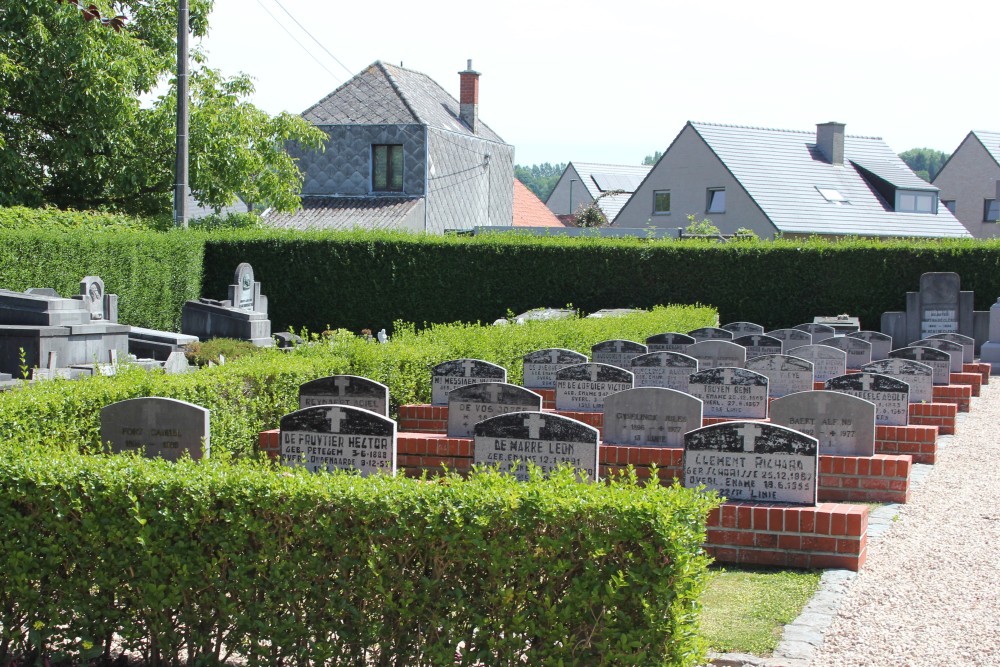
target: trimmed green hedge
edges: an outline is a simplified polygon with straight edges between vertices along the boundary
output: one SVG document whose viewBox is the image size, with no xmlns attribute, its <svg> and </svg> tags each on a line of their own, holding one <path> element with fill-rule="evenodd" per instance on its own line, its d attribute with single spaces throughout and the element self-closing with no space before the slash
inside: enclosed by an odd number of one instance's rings
<svg viewBox="0 0 1000 667">
<path fill-rule="evenodd" d="M 125 456 L 87 456 L 41 449 L 7 447 L 0 452 L 0 656 L 0 664 L 40 664 L 67 659 L 77 664 L 112 655 L 112 639 L 156 665 L 217 665 L 235 653 L 251 665 L 524 665 L 699 665 L 705 648 L 697 633 L 698 599 L 706 582 L 705 520 L 716 499 L 684 488 L 639 487 L 633 478 L 606 485 L 580 484 L 570 472 L 522 483 L 493 472 L 430 481 L 269 470 L 258 465 L 184 461 L 174 464 Z"/>
</svg>

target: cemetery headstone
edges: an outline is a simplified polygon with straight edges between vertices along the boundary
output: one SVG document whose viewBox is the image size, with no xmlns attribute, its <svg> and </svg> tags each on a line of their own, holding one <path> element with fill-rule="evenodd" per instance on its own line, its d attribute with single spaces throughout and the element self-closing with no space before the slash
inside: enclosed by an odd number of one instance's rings
<svg viewBox="0 0 1000 667">
<path fill-rule="evenodd" d="M 813 322 L 814 323 L 805 323 L 797 325 L 793 328 L 798 330 L 808 332 L 813 338 L 814 343 L 820 338 L 824 338 L 834 336 L 836 335 L 836 330 L 830 326 Z"/>
<path fill-rule="evenodd" d="M 234 281 L 230 288 L 230 297 L 233 307 L 246 311 L 254 311 L 254 287 L 255 283 L 253 267 L 248 263 L 240 263 L 237 267 L 234 274 Z"/>
<path fill-rule="evenodd" d="M 551 389 L 556 387 L 555 375 L 558 370 L 567 366 L 587 362 L 588 358 L 584 354 L 571 350 L 556 348 L 549 348 L 528 353 L 523 358 L 523 386 L 532 389 Z"/>
<path fill-rule="evenodd" d="M 911 343 L 911 347 L 926 347 L 938 350 L 949 354 L 950 360 L 950 373 L 961 373 L 963 369 L 964 352 L 964 348 L 961 344 L 943 339 L 924 338 Z"/>
<path fill-rule="evenodd" d="M 261 293 L 261 283 L 256 281 L 252 267 L 247 263 L 240 263 L 234 273 L 234 283 L 228 286 L 228 300 L 219 300 L 204 298 L 186 301 L 182 309 L 182 333 L 204 340 L 215 338 L 234 338 L 249 341 L 260 347 L 270 347 L 275 344 L 271 334 L 271 324 L 267 314 L 268 306 L 267 297 Z"/>
<path fill-rule="evenodd" d="M 818 442 L 815 438 L 782 426 L 756 422 L 729 422 L 707 426 L 689 433 L 685 437 L 684 462 L 684 486 L 691 488 L 704 485 L 708 490 L 715 490 L 731 501 L 779 502 L 815 505 L 817 500 Z"/>
<path fill-rule="evenodd" d="M 819 451 L 820 455 L 859 456 L 869 457 L 874 456 L 876 405 L 872 402 L 844 392 L 811 390 L 782 397 L 771 402 L 770 411 L 771 423 L 787 427 L 813 437 L 819 441 Z"/>
<path fill-rule="evenodd" d="M 850 394 L 874 403 L 876 407 L 876 425 L 903 426 L 908 425 L 909 407 L 909 386 L 905 382 L 889 376 L 864 372 L 860 372 L 840 376 L 826 381 L 825 389 Z"/>
<path fill-rule="evenodd" d="M 473 359 L 459 359 L 441 363 L 433 367 L 431 374 L 432 384 L 432 405 L 448 405 L 448 392 L 458 387 L 485 382 L 507 382 L 507 376 L 506 369 L 486 361 Z"/>
<path fill-rule="evenodd" d="M 346 405 L 321 405 L 301 409 L 281 417 L 279 425 L 281 462 L 286 466 L 303 467 L 312 472 L 340 470 L 354 470 L 365 476 L 380 473 L 396 474 L 396 422 L 387 417 L 365 409 Z"/>
<path fill-rule="evenodd" d="M 746 369 L 762 374 L 768 378 L 768 394 L 770 398 L 776 398 L 797 392 L 813 390 L 814 384 L 813 362 L 789 355 L 771 354 L 748 359 Z"/>
<path fill-rule="evenodd" d="M 909 387 L 909 403 L 933 403 L 933 369 L 927 364 L 903 358 L 892 358 L 872 362 L 863 366 L 860 370 L 867 373 L 876 373 L 889 376 L 905 382 Z"/>
<path fill-rule="evenodd" d="M 847 370 L 847 353 L 842 350 L 825 345 L 812 344 L 793 348 L 786 350 L 786 354 L 804 359 L 812 363 L 814 367 L 814 381 L 819 382 L 824 382 L 830 378 L 845 374 Z"/>
<path fill-rule="evenodd" d="M 950 385 L 951 359 L 948 353 L 931 348 L 919 346 L 909 346 L 892 350 L 889 355 L 890 358 L 907 359 L 920 362 L 931 367 L 933 371 L 933 385 Z"/>
<path fill-rule="evenodd" d="M 632 373 L 617 367 L 598 363 L 582 363 L 561 369 L 556 373 L 556 410 L 583 412 L 603 412 L 603 401 L 608 395 L 634 387 L 634 377 Z"/>
<path fill-rule="evenodd" d="M 956 333 L 940 333 L 927 336 L 930 340 L 939 339 L 948 341 L 962 345 L 963 349 L 963 363 L 971 363 L 974 361 L 975 347 L 975 340 L 971 337 Z"/>
<path fill-rule="evenodd" d="M 304 408 L 323 405 L 345 405 L 367 409 L 378 414 L 388 417 L 389 399 L 388 386 L 369 379 L 352 375 L 337 375 L 319 378 L 302 384 L 299 388 L 299 407 Z"/>
<path fill-rule="evenodd" d="M 190 365 L 185 354 L 179 351 L 173 351 L 168 356 L 163 367 L 166 374 L 181 374 L 188 373 L 191 369 Z"/>
<path fill-rule="evenodd" d="M 80 296 L 87 310 L 89 311 L 91 320 L 105 320 L 116 321 L 116 317 L 113 319 L 105 317 L 105 287 L 104 282 L 99 276 L 85 276 L 80 283 Z"/>
<path fill-rule="evenodd" d="M 747 356 L 747 349 L 728 340 L 703 340 L 688 347 L 685 354 L 698 360 L 700 370 L 719 367 L 741 367 L 745 364 Z"/>
<path fill-rule="evenodd" d="M 885 334 L 878 332 L 865 330 L 849 333 L 848 332 L 847 337 L 860 339 L 868 342 L 871 346 L 871 361 L 877 361 L 887 359 L 888 355 L 892 348 L 892 338 Z"/>
<path fill-rule="evenodd" d="M 685 434 L 702 426 L 702 401 L 684 392 L 658 387 L 643 387 L 623 391 L 606 397 L 604 404 L 603 439 L 605 444 L 627 445 L 645 447 L 683 447 Z"/>
<path fill-rule="evenodd" d="M 782 346 L 782 342 L 778 339 L 762 334 L 753 334 L 735 338 L 733 342 L 746 348 L 746 358 L 751 359 L 759 356 L 781 354 Z"/>
<path fill-rule="evenodd" d="M 692 357 L 678 352 L 661 351 L 649 353 L 633 358 L 629 370 L 634 374 L 634 383 L 636 387 L 662 387 L 686 392 L 688 388 L 688 382 L 690 374 L 698 371 L 698 361 Z"/>
<path fill-rule="evenodd" d="M 767 335 L 782 341 L 782 354 L 789 354 L 791 349 L 812 344 L 812 335 L 807 332 L 796 329 L 778 329 L 767 332 Z"/>
<path fill-rule="evenodd" d="M 710 340 L 732 340 L 734 337 L 733 333 L 717 327 L 700 327 L 687 333 L 698 342 Z"/>
<path fill-rule="evenodd" d="M 546 476 L 562 465 L 569 465 L 578 471 L 578 476 L 592 482 L 598 480 L 599 433 L 597 429 L 581 422 L 557 414 L 538 412 L 517 412 L 496 416 L 476 424 L 474 431 L 473 458 L 475 464 L 497 465 L 500 470 L 514 475 L 521 482 L 529 479 L 528 462 L 535 464 Z"/>
<path fill-rule="evenodd" d="M 845 351 L 847 368 L 852 369 L 857 369 L 871 361 L 871 344 L 861 339 L 848 336 L 837 336 L 835 337 L 827 337 L 817 341 L 816 344 L 829 346 Z"/>
<path fill-rule="evenodd" d="M 974 338 L 977 349 L 986 341 L 988 316 L 986 312 L 974 311 L 974 292 L 961 290 L 959 274 L 951 272 L 931 272 L 921 275 L 918 292 L 906 292 L 906 312 L 884 312 L 881 318 L 881 331 L 892 336 L 895 349 L 910 345 L 915 341 L 939 333 L 957 333 Z"/>
<path fill-rule="evenodd" d="M 624 340 L 610 340 L 600 342 L 592 346 L 591 355 L 593 363 L 600 363 L 615 366 L 629 371 L 630 361 L 635 357 L 648 352 L 646 346 L 632 341 Z"/>
<path fill-rule="evenodd" d="M 102 409 L 100 415 L 101 440 L 105 443 L 109 442 L 114 453 L 134 451 L 146 457 L 175 461 L 186 455 L 195 460 L 210 457 L 210 410 L 197 405 L 174 399 L 158 397 L 146 397 L 125 400 L 110 404 Z"/>
<path fill-rule="evenodd" d="M 697 342 L 693 337 L 680 333 L 669 332 L 653 335 L 647 338 L 645 342 L 649 352 L 667 351 L 680 352 L 684 352 L 687 347 Z"/>
<path fill-rule="evenodd" d="M 767 417 L 768 380 L 764 375 L 741 368 L 725 367 L 702 370 L 690 376 L 688 393 L 702 400 L 704 417 L 718 417 L 734 419 L 763 419 Z"/>
<path fill-rule="evenodd" d="M 747 335 L 755 335 L 764 334 L 764 327 L 755 323 L 739 321 L 741 322 L 735 322 L 724 325 L 721 328 L 732 333 L 734 338 L 738 338 Z"/>
<path fill-rule="evenodd" d="M 522 387 L 505 383 L 487 382 L 457 388 L 449 392 L 447 433 L 449 437 L 469 438 L 473 437 L 474 426 L 481 421 L 502 414 L 513 412 L 531 411 L 538 412 L 542 410 L 542 398 L 539 394 Z"/>
</svg>

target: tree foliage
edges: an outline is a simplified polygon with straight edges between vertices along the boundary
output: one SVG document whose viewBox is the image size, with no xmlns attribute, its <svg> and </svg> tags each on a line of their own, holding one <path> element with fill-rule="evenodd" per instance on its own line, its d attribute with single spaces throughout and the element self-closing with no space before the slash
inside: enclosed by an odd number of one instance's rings
<svg viewBox="0 0 1000 667">
<path fill-rule="evenodd" d="M 171 211 L 174 177 L 174 130 L 176 94 L 172 79 L 169 91 L 147 108 L 139 102 L 169 77 L 175 66 L 177 9 L 174 0 L 123 0 L 96 6 L 100 14 L 126 17 L 120 30 L 96 20 L 73 4 L 47 0 L 23 0 L 0 8 L 0 204 L 118 211 L 149 215 Z M 301 176 L 282 145 L 287 139 L 318 147 L 323 134 L 299 118 L 282 115 L 273 119 L 244 100 L 254 90 L 248 76 L 227 78 L 210 69 L 196 65 L 204 59 L 196 49 L 192 54 L 190 121 L 191 189 L 200 204 L 220 208 L 233 202 L 236 196 L 285 209 L 296 206 Z M 190 28 L 195 37 L 205 35 L 211 0 L 190 0 Z"/>
<path fill-rule="evenodd" d="M 527 166 L 515 165 L 515 177 L 539 197 L 543 202 L 547 200 L 566 167 L 566 163 L 552 164 L 547 162 L 542 164 Z"/>
<path fill-rule="evenodd" d="M 929 182 L 933 180 L 950 156 L 948 153 L 927 148 L 914 148 L 899 154 L 899 156 L 915 173 L 923 179 Z"/>
<path fill-rule="evenodd" d="M 655 165 L 659 161 L 663 154 L 662 152 L 657 150 L 651 155 L 646 155 L 641 164 L 649 166 Z"/>
</svg>

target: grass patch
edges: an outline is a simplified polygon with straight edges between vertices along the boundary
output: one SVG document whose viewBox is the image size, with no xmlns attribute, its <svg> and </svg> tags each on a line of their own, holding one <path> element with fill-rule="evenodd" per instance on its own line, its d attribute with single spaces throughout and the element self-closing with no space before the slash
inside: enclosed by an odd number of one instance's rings
<svg viewBox="0 0 1000 667">
<path fill-rule="evenodd" d="M 783 626 L 796 618 L 818 588 L 821 571 L 781 570 L 768 568 L 712 567 L 712 578 L 706 591 L 702 597 L 703 609 L 701 628 L 711 650 L 719 652 L 735 652 L 762 655 L 770 655 L 781 639 Z"/>
</svg>

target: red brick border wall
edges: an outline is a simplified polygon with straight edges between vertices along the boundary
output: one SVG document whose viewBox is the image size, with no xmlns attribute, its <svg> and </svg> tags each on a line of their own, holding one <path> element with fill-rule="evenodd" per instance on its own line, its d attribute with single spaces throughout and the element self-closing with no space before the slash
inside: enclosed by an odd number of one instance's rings
<svg viewBox="0 0 1000 667">
<path fill-rule="evenodd" d="M 955 403 L 910 403 L 909 408 L 909 425 L 937 426 L 940 434 L 945 435 L 952 435 L 956 433 L 958 407 Z"/>
<path fill-rule="evenodd" d="M 963 372 L 961 373 L 950 373 L 950 381 L 951 385 L 969 385 L 971 388 L 971 396 L 976 397 L 980 396 L 982 381 L 982 377 L 980 373 L 976 372 Z"/>
<path fill-rule="evenodd" d="M 933 388 L 933 403 L 953 403 L 957 405 L 960 412 L 968 412 L 971 406 L 972 388 L 970 385 L 962 384 L 952 384 L 948 385 L 935 385 Z"/>
<path fill-rule="evenodd" d="M 979 373 L 982 377 L 982 385 L 986 385 L 989 384 L 989 379 L 991 371 L 991 363 L 979 361 L 979 362 L 967 363 L 963 364 L 963 372 L 974 372 Z"/>
</svg>

